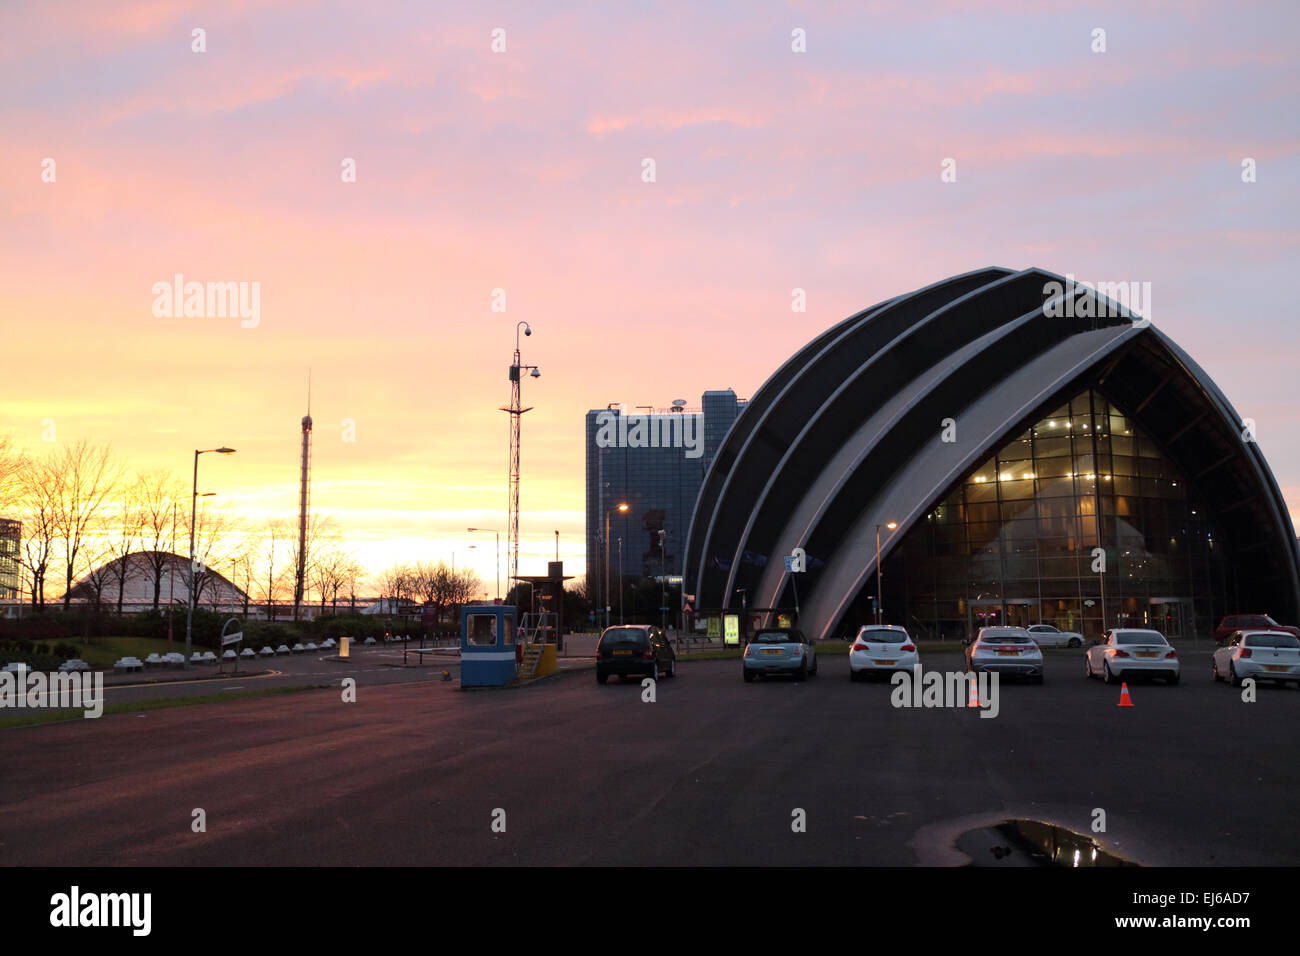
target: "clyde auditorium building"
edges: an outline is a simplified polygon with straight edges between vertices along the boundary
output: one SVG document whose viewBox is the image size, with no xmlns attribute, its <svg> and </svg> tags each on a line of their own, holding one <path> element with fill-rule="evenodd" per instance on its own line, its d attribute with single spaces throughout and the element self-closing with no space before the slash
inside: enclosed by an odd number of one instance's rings
<svg viewBox="0 0 1300 956">
<path fill-rule="evenodd" d="M 984 624 L 1050 624 L 1094 638 L 1113 626 L 1153 626 L 1172 638 L 1208 635 L 1225 612 L 1261 612 L 1291 624 L 1300 616 L 1300 551 L 1287 507 L 1261 451 L 1226 398 L 1198 365 L 1162 332 L 1118 303 L 1048 272 L 991 268 L 954 277 L 876 305 L 843 321 L 809 343 L 762 384 L 719 447 L 695 505 L 686 557 L 685 586 L 700 613 L 740 612 L 748 629 L 791 617 L 814 640 L 846 635 L 873 618 L 880 547 L 884 622 L 904 625 L 915 638 L 959 639 Z M 784 557 L 804 548 L 806 571 L 787 572 Z"/>
</svg>

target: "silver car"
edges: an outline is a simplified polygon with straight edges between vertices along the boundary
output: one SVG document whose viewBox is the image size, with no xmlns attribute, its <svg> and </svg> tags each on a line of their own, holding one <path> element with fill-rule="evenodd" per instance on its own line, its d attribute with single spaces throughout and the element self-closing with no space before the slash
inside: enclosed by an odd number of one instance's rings
<svg viewBox="0 0 1300 956">
<path fill-rule="evenodd" d="M 966 648 L 965 659 L 967 671 L 972 673 L 991 672 L 1021 676 L 1042 684 L 1045 678 L 1043 656 L 1041 650 L 1025 628 L 1009 626 L 987 626 L 979 629 L 975 640 Z"/>
</svg>

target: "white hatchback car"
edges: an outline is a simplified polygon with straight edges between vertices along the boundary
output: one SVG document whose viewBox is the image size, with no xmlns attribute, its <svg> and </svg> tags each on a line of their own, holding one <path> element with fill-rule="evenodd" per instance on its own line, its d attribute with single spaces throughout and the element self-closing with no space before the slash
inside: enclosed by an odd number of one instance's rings
<svg viewBox="0 0 1300 956">
<path fill-rule="evenodd" d="M 1227 680 L 1234 686 L 1240 686 L 1243 679 L 1270 680 L 1281 682 L 1294 681 L 1300 686 L 1300 639 L 1288 633 L 1273 631 L 1237 631 L 1232 634 L 1225 645 L 1213 653 L 1213 678 L 1217 681 Z"/>
<path fill-rule="evenodd" d="M 1078 632 L 1070 632 L 1062 631 L 1050 624 L 1030 625 L 1027 629 L 1034 641 L 1041 647 L 1064 647 L 1077 648 L 1082 646 L 1084 642 L 1083 635 Z"/>
<path fill-rule="evenodd" d="M 888 674 L 901 670 L 908 671 L 919 663 L 919 651 L 903 626 L 868 625 L 860 628 L 850 649 L 849 658 L 851 680 L 859 681 L 871 673 Z"/>
<path fill-rule="evenodd" d="M 1180 663 L 1176 651 L 1158 631 L 1147 629 L 1119 628 L 1108 631 L 1104 639 L 1088 647 L 1085 656 L 1085 677 L 1101 676 L 1106 683 L 1141 675 L 1161 678 L 1170 684 L 1178 684 L 1180 677 Z"/>
</svg>

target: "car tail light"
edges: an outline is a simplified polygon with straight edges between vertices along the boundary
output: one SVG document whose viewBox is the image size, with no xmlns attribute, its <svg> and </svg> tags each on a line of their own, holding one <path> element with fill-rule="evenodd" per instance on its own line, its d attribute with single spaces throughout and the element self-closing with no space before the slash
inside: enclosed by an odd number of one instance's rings
<svg viewBox="0 0 1300 956">
<path fill-rule="evenodd" d="M 1121 657 L 1126 658 L 1130 656 L 1127 652 L 1117 648 L 1110 648 L 1106 652 L 1114 657 Z"/>
<path fill-rule="evenodd" d="M 860 642 L 856 642 L 852 647 L 852 651 L 859 652 L 865 651 L 869 651 L 869 645 Z"/>
<path fill-rule="evenodd" d="M 1167 652 L 1166 657 L 1167 659 L 1172 658 L 1177 658 L 1176 650 L 1171 649 Z"/>
<path fill-rule="evenodd" d="M 900 647 L 900 651 L 906 653 L 910 653 L 916 651 L 915 645 L 909 643 L 904 645 Z"/>
<path fill-rule="evenodd" d="M 1251 649 L 1247 648 L 1241 648 L 1238 652 L 1238 659 L 1250 658 L 1252 655 Z"/>
<path fill-rule="evenodd" d="M 643 653 L 643 659 L 652 659 L 655 655 L 655 649 L 651 646 L 646 649 Z"/>
</svg>

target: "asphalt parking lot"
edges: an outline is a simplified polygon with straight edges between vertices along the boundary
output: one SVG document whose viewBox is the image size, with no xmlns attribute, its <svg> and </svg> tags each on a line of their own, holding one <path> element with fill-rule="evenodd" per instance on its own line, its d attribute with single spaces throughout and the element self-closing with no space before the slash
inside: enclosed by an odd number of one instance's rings
<svg viewBox="0 0 1300 956">
<path fill-rule="evenodd" d="M 1118 708 L 1119 689 L 1082 678 L 1082 651 L 1050 653 L 1046 685 L 1001 683 L 1000 716 L 983 720 L 971 709 L 902 709 L 891 706 L 888 683 L 850 683 L 846 657 L 824 655 L 816 679 L 743 682 L 736 660 L 684 663 L 647 704 L 637 681 L 599 686 L 590 672 L 563 675 L 521 689 L 460 691 L 456 683 L 421 681 L 360 687 L 356 704 L 326 690 L 0 731 L 0 861 L 6 864 L 298 865 L 427 864 L 953 865 L 967 861 L 952 844 L 966 830 L 1009 817 L 1038 816 L 1086 832 L 1097 808 L 1106 812 L 1105 846 L 1144 865 L 1294 865 L 1300 861 L 1300 831 L 1291 825 L 1299 779 L 1300 689 L 1263 686 L 1251 705 L 1235 690 L 1209 680 L 1209 650 L 1184 654 L 1181 685 L 1129 683 L 1134 708 Z M 924 656 L 927 669 L 960 670 L 960 654 Z M 191 832 L 193 809 L 206 811 L 207 833 Z M 806 816 L 806 832 L 792 832 L 795 811 Z"/>
</svg>

